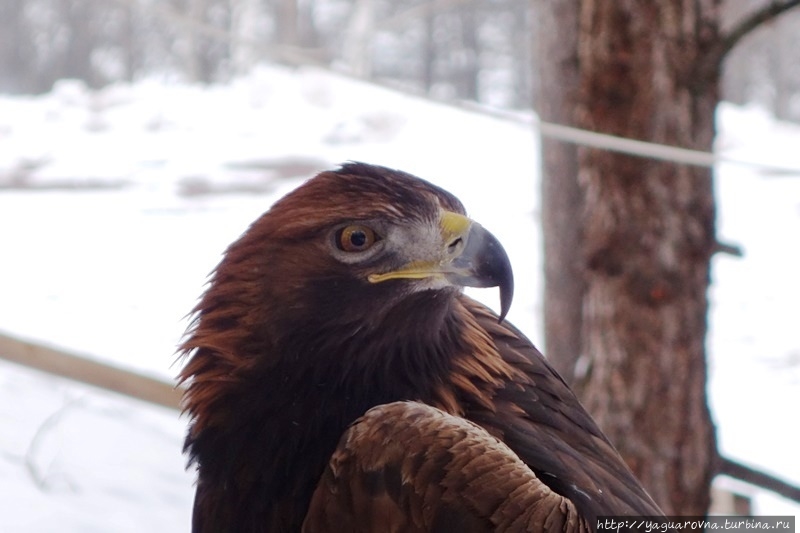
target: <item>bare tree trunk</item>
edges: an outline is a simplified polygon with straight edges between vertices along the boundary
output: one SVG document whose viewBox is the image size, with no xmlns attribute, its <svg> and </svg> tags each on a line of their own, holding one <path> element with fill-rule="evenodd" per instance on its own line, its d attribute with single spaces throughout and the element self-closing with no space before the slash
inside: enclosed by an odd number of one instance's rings
<svg viewBox="0 0 800 533">
<path fill-rule="evenodd" d="M 574 145 L 543 138 L 541 147 L 543 171 L 542 211 L 545 281 L 544 315 L 546 338 L 546 352 L 560 374 L 571 384 L 581 349 L 582 302 L 585 290 L 582 267 L 582 241 L 583 225 L 580 217 L 583 210 L 583 199 L 578 183 L 578 152 Z M 577 119 L 575 114 L 579 93 L 578 46 L 578 25 L 579 0 L 545 0 L 534 3 L 534 20 L 538 22 L 538 86 L 536 108 L 542 120 L 561 124 L 574 125 Z"/>
<path fill-rule="evenodd" d="M 120 43 L 123 49 L 123 54 L 125 70 L 124 79 L 130 83 L 134 80 L 138 66 L 139 50 L 139 43 L 137 38 L 136 9 L 136 5 L 127 5 L 119 7 L 122 11 L 122 26 L 120 34 Z"/>
<path fill-rule="evenodd" d="M 700 515 L 707 511 L 717 460 L 714 430 L 707 405 L 705 343 L 710 260 L 715 241 L 713 192 L 710 171 L 589 149 L 581 152 L 579 180 L 585 202 L 586 233 L 584 247 L 587 288 L 583 302 L 583 352 L 594 356 L 590 370 L 576 382 L 586 405 L 666 513 Z M 704 0 L 685 6 L 668 3 L 623 4 L 584 0 L 579 55 L 582 72 L 581 126 L 615 135 L 710 151 L 714 134 L 713 115 L 718 100 L 716 79 L 698 86 L 692 76 L 697 59 L 718 40 L 718 8 L 716 0 Z"/>
<path fill-rule="evenodd" d="M 186 24 L 184 28 L 187 43 L 186 48 L 185 63 L 184 67 L 189 81 L 194 82 L 202 81 L 203 71 L 201 53 L 201 44 L 202 36 L 199 30 L 198 26 L 204 22 L 206 5 L 206 0 L 187 0 L 188 3 L 187 8 L 188 17 L 192 24 Z"/>
<path fill-rule="evenodd" d="M 793 82 L 798 78 L 796 67 L 797 57 L 794 53 L 797 27 L 797 18 L 791 26 L 792 21 L 787 17 L 773 25 L 771 38 L 773 50 L 769 57 L 770 68 L 773 80 L 774 91 L 773 110 L 775 117 L 782 120 L 792 120 L 796 118 L 792 111 L 792 101 L 797 91 L 797 84 Z"/>
<path fill-rule="evenodd" d="M 543 201 L 546 242 L 546 277 L 547 349 L 595 418 L 666 513 L 703 515 L 708 508 L 710 483 L 717 466 L 715 435 L 706 400 L 705 337 L 710 260 L 715 243 L 713 194 L 710 171 L 590 149 L 576 150 L 546 142 L 543 148 L 546 172 Z M 555 77 L 542 86 L 542 117 L 609 134 L 710 151 L 714 133 L 713 119 L 717 98 L 716 76 L 700 82 L 692 77 L 696 61 L 718 38 L 717 0 L 685 2 L 610 2 L 595 0 L 547 2 L 549 17 L 557 23 L 558 39 L 547 41 L 543 50 L 548 61 L 556 60 Z"/>
<path fill-rule="evenodd" d="M 71 2 L 63 0 L 59 4 L 59 15 L 61 23 L 66 27 L 68 37 L 59 55 L 57 66 L 53 71 L 48 73 L 51 84 L 60 78 L 73 78 L 82 80 L 92 87 L 96 87 L 102 84 L 92 64 L 92 53 L 98 44 L 96 22 L 102 18 L 103 6 L 90 2 Z"/>
<path fill-rule="evenodd" d="M 435 27 L 436 13 L 427 13 L 425 17 L 424 37 L 422 59 L 422 74 L 423 86 L 426 93 L 430 93 L 435 81 L 437 53 L 435 34 Z"/>
<path fill-rule="evenodd" d="M 290 46 L 297 46 L 299 43 L 298 23 L 299 19 L 298 0 L 278 0 L 277 9 L 277 39 L 279 44 Z"/>
<path fill-rule="evenodd" d="M 36 62 L 32 37 L 32 29 L 27 23 L 25 15 L 25 0 L 4 0 L 0 5 L 0 91 L 18 93 L 37 89 L 34 81 L 36 72 L 29 66 Z"/>
<path fill-rule="evenodd" d="M 241 75 L 249 71 L 260 60 L 256 44 L 259 38 L 259 21 L 261 5 L 260 0 L 235 0 L 229 2 L 230 18 L 229 30 L 231 47 L 230 55 L 234 73 Z"/>
<path fill-rule="evenodd" d="M 528 108 L 531 102 L 536 99 L 532 85 L 532 73 L 538 71 L 539 60 L 536 51 L 536 41 L 531 30 L 533 14 L 525 3 L 520 2 L 512 4 L 511 9 L 514 19 L 511 29 L 511 39 L 512 47 L 517 51 L 512 55 L 513 63 L 513 74 L 515 78 L 512 106 L 516 108 Z"/>
<path fill-rule="evenodd" d="M 356 0 L 353 6 L 345 37 L 342 54 L 346 60 L 353 74 L 365 78 L 370 78 L 372 73 L 371 46 L 372 36 L 375 24 L 374 0 Z"/>
<path fill-rule="evenodd" d="M 460 41 L 459 45 L 461 49 L 460 60 L 457 65 L 456 84 L 459 97 L 466 100 L 480 101 L 479 88 L 480 60 L 480 43 L 478 37 L 478 25 L 474 5 L 469 5 L 462 8 L 459 13 Z"/>
</svg>

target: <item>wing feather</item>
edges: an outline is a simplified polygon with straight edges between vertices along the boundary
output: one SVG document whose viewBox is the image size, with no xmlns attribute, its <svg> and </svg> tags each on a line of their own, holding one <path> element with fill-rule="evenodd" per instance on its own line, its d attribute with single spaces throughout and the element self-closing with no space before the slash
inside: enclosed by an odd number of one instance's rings
<svg viewBox="0 0 800 533">
<path fill-rule="evenodd" d="M 516 371 L 514 377 L 493 390 L 493 410 L 484 409 L 479 401 L 464 409 L 464 416 L 496 435 L 528 465 L 544 483 L 573 502 L 583 517 L 593 523 L 598 515 L 662 515 L 661 511 L 635 478 L 618 453 L 563 380 L 534 346 L 519 330 L 506 323 L 498 323 L 497 316 L 483 305 L 463 296 L 460 303 L 474 318 L 476 325 L 491 337 L 493 352 Z M 487 354 L 472 354 L 479 357 Z"/>
<path fill-rule="evenodd" d="M 396 402 L 374 407 L 353 424 L 343 436 L 312 498 L 303 528 L 305 533 L 321 533 L 329 531 L 443 532 L 448 531 L 480 532 L 492 531 L 591 531 L 589 524 L 580 517 L 574 505 L 567 499 L 553 491 L 534 474 L 511 449 L 477 425 L 428 405 L 415 402 Z"/>
</svg>

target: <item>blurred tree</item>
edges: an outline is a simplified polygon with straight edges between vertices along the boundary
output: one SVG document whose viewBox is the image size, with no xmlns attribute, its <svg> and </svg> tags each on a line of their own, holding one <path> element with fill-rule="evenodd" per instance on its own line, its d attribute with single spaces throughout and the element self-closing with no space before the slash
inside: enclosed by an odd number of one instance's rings
<svg viewBox="0 0 800 533">
<path fill-rule="evenodd" d="M 716 248 L 711 170 L 640 158 L 545 140 L 542 147 L 546 285 L 545 310 L 548 354 L 666 514 L 704 515 L 709 507 L 710 483 L 719 468 L 714 429 L 706 402 L 705 342 L 710 259 Z M 542 119 L 619 136 L 707 151 L 711 151 L 721 63 L 727 52 L 754 28 L 800 2 L 775 1 L 742 19 L 727 32 L 720 31 L 720 0 L 653 2 L 606 2 L 598 0 L 550 0 L 534 3 L 540 20 L 541 83 L 538 109 Z"/>
<path fill-rule="evenodd" d="M 343 56 L 352 74 L 365 78 L 370 78 L 372 74 L 372 57 L 373 51 L 372 42 L 375 23 L 375 2 L 371 0 L 354 0 L 351 14 L 349 20 L 342 51 Z"/>
<path fill-rule="evenodd" d="M 275 5 L 275 25 L 277 30 L 276 35 L 276 40 L 278 44 L 288 46 L 297 46 L 300 44 L 298 0 L 276 0 Z"/>
<path fill-rule="evenodd" d="M 289 60 L 293 57 L 292 52 L 301 49 L 315 47 L 318 43 L 318 37 L 313 18 L 315 9 L 324 6 L 327 2 L 320 0 L 303 1 L 299 0 L 268 0 L 269 8 L 272 18 L 273 31 L 271 36 L 261 36 L 277 49 L 276 57 Z M 337 27 L 337 33 L 341 40 L 341 27 Z M 359 0 L 346 0 L 350 3 L 356 2 Z M 233 0 L 234 4 L 242 0 Z"/>
<path fill-rule="evenodd" d="M 352 54 L 353 48 L 348 46 L 343 56 L 347 64 L 354 64 L 347 58 L 368 56 L 372 63 L 369 71 L 372 79 L 415 87 L 436 98 L 470 100 L 506 107 L 530 107 L 531 56 L 530 51 L 531 32 L 527 0 L 456 0 L 402 1 L 371 0 L 375 23 L 368 40 L 361 40 L 362 55 Z M 357 8 L 351 11 L 351 28 L 361 27 L 354 23 L 359 12 Z M 355 0 L 357 7 L 363 0 Z M 353 71 L 365 70 L 351 67 Z"/>
<path fill-rule="evenodd" d="M 266 25 L 265 9 L 262 0 L 236 0 L 230 2 L 230 22 L 229 31 L 230 39 L 229 46 L 230 52 L 231 70 L 234 74 L 243 75 L 250 71 L 261 59 L 259 49 L 263 44 L 262 28 Z"/>
<path fill-rule="evenodd" d="M 48 44 L 50 52 L 43 63 L 47 66 L 39 72 L 39 77 L 48 88 L 58 79 L 69 78 L 83 80 L 92 87 L 101 86 L 105 81 L 99 74 L 93 63 L 93 52 L 101 39 L 100 29 L 102 28 L 108 10 L 99 2 L 89 0 L 74 2 L 67 0 L 61 0 L 53 6 L 55 18 L 51 22 L 51 33 L 46 34 L 51 38 Z"/>
<path fill-rule="evenodd" d="M 17 92 L 36 91 L 35 72 L 29 66 L 35 62 L 33 36 L 34 36 L 25 12 L 25 0 L 3 0 L 0 4 L 0 91 L 16 93 Z"/>
<path fill-rule="evenodd" d="M 230 70 L 229 62 L 231 50 L 230 46 L 231 42 L 230 30 L 232 26 L 231 11 L 231 3 L 226 0 L 184 0 L 186 4 L 182 7 L 183 17 L 179 17 L 180 10 L 175 13 L 175 19 L 180 21 L 184 66 L 183 70 L 189 81 L 207 83 L 223 79 Z"/>
<path fill-rule="evenodd" d="M 427 13 L 424 18 L 425 22 L 423 37 L 421 58 L 422 66 L 422 85 L 423 89 L 426 94 L 430 93 L 435 81 L 435 66 L 437 59 L 437 51 L 435 41 L 435 31 L 436 27 L 435 20 L 435 15 L 432 13 Z"/>
<path fill-rule="evenodd" d="M 458 30 L 456 38 L 457 45 L 452 48 L 455 52 L 452 58 L 452 78 L 458 98 L 471 101 L 481 101 L 480 75 L 482 68 L 482 43 L 478 36 L 479 26 L 475 5 L 467 4 L 458 10 Z"/>
<path fill-rule="evenodd" d="M 122 13 L 120 29 L 118 33 L 118 46 L 121 51 L 124 80 L 129 82 L 133 81 L 140 64 L 141 53 L 136 31 L 137 27 L 136 22 L 136 8 L 133 4 L 125 6 L 121 6 Z"/>
<path fill-rule="evenodd" d="M 77 77 L 94 86 L 156 73 L 167 73 L 202 82 L 223 81 L 233 74 L 243 74 L 259 61 L 276 60 L 291 63 L 308 61 L 342 63 L 372 79 L 419 90 L 436 97 L 473 100 L 501 107 L 528 108 L 532 98 L 533 78 L 538 72 L 529 42 L 538 22 L 529 16 L 529 0 L 48 0 L 5 0 L 0 3 L 0 90 L 19 92 L 47 91 L 58 77 Z M 795 61 L 800 33 L 793 30 L 800 22 L 800 15 L 790 16 L 768 29 L 758 31 L 727 61 L 724 88 L 735 102 L 759 101 L 783 117 L 800 118 L 800 104 L 791 103 L 800 90 L 800 62 Z M 765 4 L 766 0 L 724 0 L 721 28 L 734 24 L 743 13 Z"/>
</svg>

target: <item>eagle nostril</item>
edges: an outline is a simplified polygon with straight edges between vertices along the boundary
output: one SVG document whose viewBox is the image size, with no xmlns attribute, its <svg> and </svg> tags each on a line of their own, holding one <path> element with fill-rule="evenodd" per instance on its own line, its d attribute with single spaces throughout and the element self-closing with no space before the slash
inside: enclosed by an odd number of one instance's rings
<svg viewBox="0 0 800 533">
<path fill-rule="evenodd" d="M 448 246 L 448 251 L 450 254 L 454 254 L 458 252 L 460 248 L 463 243 L 463 239 L 460 237 L 452 241 Z"/>
</svg>

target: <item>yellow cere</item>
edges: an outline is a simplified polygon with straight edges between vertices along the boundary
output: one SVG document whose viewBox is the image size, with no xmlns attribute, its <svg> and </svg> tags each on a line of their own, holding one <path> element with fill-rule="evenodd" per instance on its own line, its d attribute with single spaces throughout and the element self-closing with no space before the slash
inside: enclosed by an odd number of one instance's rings
<svg viewBox="0 0 800 533">
<path fill-rule="evenodd" d="M 470 219 L 465 216 L 455 213 L 447 211 L 443 211 L 440 220 L 440 224 L 443 240 L 443 242 L 448 243 L 460 236 L 463 236 L 468 230 L 472 222 Z"/>
</svg>

